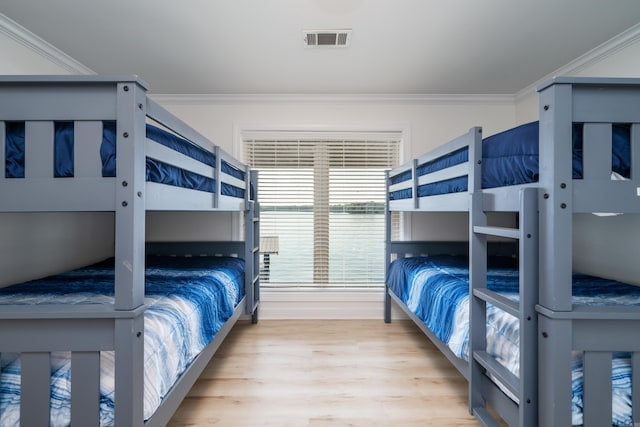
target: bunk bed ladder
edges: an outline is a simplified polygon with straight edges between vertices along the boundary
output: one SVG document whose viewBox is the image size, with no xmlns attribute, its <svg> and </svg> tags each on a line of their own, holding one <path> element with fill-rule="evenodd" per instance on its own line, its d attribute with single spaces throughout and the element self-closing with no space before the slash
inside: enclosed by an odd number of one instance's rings
<svg viewBox="0 0 640 427">
<path fill-rule="evenodd" d="M 247 314 L 251 315 L 252 323 L 258 323 L 258 309 L 260 298 L 260 212 L 257 189 L 258 183 L 258 172 L 255 170 L 251 170 L 248 188 L 246 189 L 247 193 L 247 205 L 245 215 L 245 240 L 246 238 L 245 253 L 246 266 L 249 274 L 245 274 L 245 287 L 247 294 Z"/>
<path fill-rule="evenodd" d="M 538 239 L 537 188 L 526 188 L 520 191 L 519 228 L 489 226 L 483 206 L 483 192 L 471 193 L 470 230 L 470 328 L 469 405 L 471 413 L 485 426 L 499 426 L 498 421 L 489 409 L 487 403 L 508 425 L 537 426 L 537 315 L 535 310 L 538 294 Z M 518 240 L 519 278 L 519 302 L 513 301 L 487 288 L 487 276 L 488 236 Z M 519 319 L 520 329 L 519 335 L 520 343 L 519 376 L 515 375 L 487 352 L 486 325 L 488 303 Z"/>
<path fill-rule="evenodd" d="M 389 289 L 387 283 L 389 268 L 391 261 L 391 242 L 392 238 L 391 227 L 392 222 L 391 218 L 389 189 L 390 183 L 390 173 L 387 169 L 385 172 L 386 191 L 387 193 L 385 199 L 385 278 L 384 301 L 384 323 L 391 323 L 391 297 L 389 294 Z"/>
</svg>

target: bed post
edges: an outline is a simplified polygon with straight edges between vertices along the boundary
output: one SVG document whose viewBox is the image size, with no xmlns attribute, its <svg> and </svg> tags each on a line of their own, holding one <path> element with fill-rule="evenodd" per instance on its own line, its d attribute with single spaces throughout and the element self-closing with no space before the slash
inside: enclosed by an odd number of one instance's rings
<svg viewBox="0 0 640 427">
<path fill-rule="evenodd" d="M 471 414 L 480 417 L 479 413 L 485 406 L 485 399 L 482 392 L 482 384 L 484 373 L 484 368 L 474 360 L 474 351 L 486 351 L 486 300 L 474 296 L 474 289 L 486 289 L 487 263 L 487 236 L 483 233 L 478 233 L 474 231 L 475 226 L 487 227 L 487 218 L 483 208 L 483 194 L 479 192 L 471 192 L 470 200 L 469 223 L 470 227 L 469 240 L 469 362 L 468 372 L 469 386 L 469 410 Z"/>
<path fill-rule="evenodd" d="M 572 159 L 572 85 L 554 83 L 540 90 L 539 122 L 540 178 L 539 220 L 540 234 L 539 261 L 539 306 L 558 312 L 572 311 L 572 207 L 573 184 L 571 163 Z M 539 315 L 539 381 L 540 425 L 571 425 L 571 341 L 572 333 L 571 322 L 567 320 L 552 319 Z"/>
<path fill-rule="evenodd" d="M 6 161 L 5 156 L 6 158 L 5 150 L 6 142 L 5 144 L 6 138 L 5 121 L 0 120 L 0 140 L 3 143 L 0 143 L 0 165 L 3 165 L 2 170 L 0 173 L 0 184 L 6 179 L 5 177 Z"/>
<path fill-rule="evenodd" d="M 484 408 L 485 404 L 481 389 L 482 376 L 484 375 L 484 369 L 473 360 L 473 350 L 486 350 L 486 302 L 482 299 L 473 297 L 473 288 L 486 288 L 487 262 L 487 238 L 485 234 L 475 233 L 474 226 L 487 226 L 487 217 L 483 207 L 483 195 L 481 191 L 482 149 L 481 127 L 475 132 L 476 137 L 469 141 L 468 152 L 469 171 L 468 180 L 468 189 L 470 193 L 469 206 L 469 345 L 469 369 L 468 373 L 469 385 L 469 409 L 471 414 L 475 415 L 479 408 Z"/>
<path fill-rule="evenodd" d="M 390 189 L 389 190 L 390 183 L 389 172 L 388 169 L 385 173 L 386 190 L 385 205 L 385 273 L 384 296 L 384 319 L 385 323 L 391 323 L 391 300 L 387 283 L 387 277 L 391 260 L 391 215 L 389 203 L 390 193 L 389 195 Z"/>
<path fill-rule="evenodd" d="M 115 237 L 115 309 L 121 311 L 131 311 L 142 305 L 144 296 L 145 238 L 145 191 L 146 89 L 136 81 L 118 82 L 116 89 L 117 114 L 116 137 L 118 160 L 116 176 Z M 144 322 L 141 312 L 140 316 L 115 319 L 115 415 L 116 425 L 143 425 Z"/>
<path fill-rule="evenodd" d="M 539 158 L 541 196 L 540 203 L 540 241 L 545 243 L 540 248 L 540 304 L 555 311 L 572 311 L 571 294 L 572 263 L 564 261 L 572 259 L 572 196 L 573 192 L 572 173 L 572 86 L 568 84 L 554 84 L 543 89 L 540 93 Z"/>
<path fill-rule="evenodd" d="M 221 176 L 222 164 L 221 151 L 219 147 L 215 146 L 213 149 L 213 153 L 215 157 L 215 164 L 214 177 L 215 185 L 215 191 L 213 195 L 213 201 L 212 205 L 214 209 L 220 208 L 220 196 L 222 193 L 222 187 Z M 248 194 L 245 198 L 245 200 L 248 200 L 249 196 Z"/>
<path fill-rule="evenodd" d="M 254 324 L 258 322 L 258 309 L 260 298 L 260 219 L 258 195 L 258 170 L 247 170 L 249 177 L 249 184 L 246 190 L 246 199 L 247 203 L 245 211 L 245 283 L 246 305 L 246 313 L 251 315 L 251 319 Z"/>
</svg>

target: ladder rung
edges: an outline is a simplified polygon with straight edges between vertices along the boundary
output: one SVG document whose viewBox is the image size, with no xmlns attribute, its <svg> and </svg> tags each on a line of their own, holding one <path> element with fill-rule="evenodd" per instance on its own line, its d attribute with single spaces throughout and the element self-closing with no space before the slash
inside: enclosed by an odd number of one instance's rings
<svg viewBox="0 0 640 427">
<path fill-rule="evenodd" d="M 504 296 L 485 288 L 478 288 L 473 290 L 473 294 L 474 296 L 483 300 L 510 314 L 516 318 L 520 318 L 520 307 L 518 302 L 509 299 Z"/>
<path fill-rule="evenodd" d="M 515 239 L 519 239 L 520 235 L 520 230 L 516 228 L 499 227 L 491 226 L 474 226 L 472 230 L 476 233 L 495 236 L 510 238 Z"/>
<path fill-rule="evenodd" d="M 473 408 L 473 415 L 480 421 L 483 426 L 490 427 L 499 427 L 502 425 L 495 420 L 495 419 L 487 409 L 483 407 Z"/>
<path fill-rule="evenodd" d="M 513 395 L 519 397 L 519 378 L 517 377 L 510 371 L 498 362 L 490 355 L 485 351 L 475 351 L 473 354 L 474 359 L 487 370 L 487 373 L 492 375 L 494 379 L 498 381 Z"/>
</svg>

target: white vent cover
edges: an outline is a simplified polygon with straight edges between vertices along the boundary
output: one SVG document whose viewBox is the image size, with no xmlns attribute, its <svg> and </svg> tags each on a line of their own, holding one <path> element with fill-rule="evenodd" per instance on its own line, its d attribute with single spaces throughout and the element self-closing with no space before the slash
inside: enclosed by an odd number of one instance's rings
<svg viewBox="0 0 640 427">
<path fill-rule="evenodd" d="M 350 44 L 351 34 L 351 30 L 303 30 L 303 41 L 306 47 L 348 47 Z"/>
</svg>

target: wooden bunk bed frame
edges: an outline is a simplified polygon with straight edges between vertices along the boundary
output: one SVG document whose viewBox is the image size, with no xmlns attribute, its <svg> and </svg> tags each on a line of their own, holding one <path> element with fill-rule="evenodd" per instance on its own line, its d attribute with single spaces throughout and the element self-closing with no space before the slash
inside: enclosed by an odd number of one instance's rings
<svg viewBox="0 0 640 427">
<path fill-rule="evenodd" d="M 257 322 L 259 299 L 259 208 L 257 200 L 257 173 L 233 158 L 147 96 L 147 84 L 136 76 L 0 76 L 0 164 L 5 165 L 5 121 L 25 121 L 30 143 L 26 147 L 25 179 L 6 179 L 4 172 L 0 175 L 0 190 L 3 212 L 55 212 L 76 211 L 115 212 L 115 302 L 111 305 L 74 305 L 3 306 L 0 310 L 0 351 L 21 353 L 22 372 L 21 425 L 49 425 L 50 351 L 71 351 L 73 373 L 71 418 L 73 425 L 98 425 L 100 366 L 100 351 L 115 351 L 115 424 L 119 426 L 159 426 L 167 423 L 236 321 L 242 316 L 251 316 L 253 323 Z M 143 420 L 144 275 L 146 254 L 201 255 L 227 255 L 243 257 L 245 261 L 245 297 L 211 343 L 206 347 L 181 376 L 150 419 Z M 234 211 L 244 214 L 244 241 L 220 242 L 145 242 L 145 212 L 154 211 Z M 191 190 L 145 181 L 145 161 L 147 155 L 190 171 L 209 174 L 217 183 L 216 193 Z M 212 168 L 145 138 L 145 127 L 148 120 L 159 124 L 216 155 L 217 166 Z M 75 125 L 75 148 L 74 177 L 53 178 L 53 121 L 73 121 Z M 99 153 L 102 121 L 115 121 L 117 132 L 117 177 L 102 177 Z M 245 189 L 245 198 L 225 196 L 220 191 L 223 181 Z M 246 177 L 243 181 L 220 172 L 222 160 L 243 171 Z"/>
<path fill-rule="evenodd" d="M 412 188 L 412 199 L 387 201 L 387 264 L 396 256 L 449 253 L 468 253 L 470 262 L 470 364 L 458 358 L 387 288 L 385 294 L 385 322 L 391 322 L 391 301 L 395 300 L 435 343 L 469 381 L 469 409 L 484 426 L 499 425 L 487 409 L 488 403 L 508 425 L 529 426 L 571 426 L 571 356 L 574 351 L 582 352 L 584 360 L 584 427 L 611 424 L 611 354 L 616 351 L 632 352 L 632 390 L 640 390 L 640 347 L 640 312 L 637 307 L 608 306 L 590 307 L 572 305 L 572 258 L 573 213 L 601 212 L 640 213 L 640 79 L 610 78 L 575 78 L 557 77 L 539 86 L 539 181 L 535 183 L 488 189 L 481 189 L 482 137 L 480 128 L 473 128 L 466 134 L 413 161 L 390 172 L 389 177 L 411 170 L 413 179 L 399 184 L 388 183 L 388 191 Z M 391 211 L 469 211 L 469 244 L 438 242 L 397 242 L 390 240 Z M 520 320 L 520 377 L 515 376 L 486 353 L 486 303 L 494 304 Z M 488 235 L 518 241 L 520 293 L 519 304 L 511 302 L 486 288 Z M 628 181 L 611 180 L 611 143 L 611 128 L 614 123 L 631 123 L 631 176 Z M 470 158 L 466 163 L 422 177 L 416 175 L 416 166 L 466 146 Z M 416 198 L 418 185 L 466 175 L 468 179 L 468 192 Z M 572 179 L 572 123 L 584 123 L 584 179 Z M 518 214 L 518 228 L 497 227 L 488 223 L 488 212 L 514 212 Z M 640 423 L 640 393 L 632 393 L 632 415 L 634 423 Z M 500 382 L 518 401 L 508 397 L 489 375 Z"/>
</svg>

